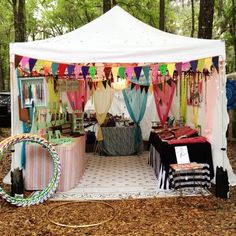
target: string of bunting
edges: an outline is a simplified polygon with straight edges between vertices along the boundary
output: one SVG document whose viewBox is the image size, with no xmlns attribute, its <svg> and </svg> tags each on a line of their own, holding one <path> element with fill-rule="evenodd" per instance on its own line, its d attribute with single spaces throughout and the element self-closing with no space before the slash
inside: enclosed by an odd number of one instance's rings
<svg viewBox="0 0 236 236">
<path fill-rule="evenodd" d="M 181 76 L 183 71 L 188 71 L 190 70 L 194 73 L 204 73 L 204 71 L 210 72 L 213 66 L 219 72 L 219 56 L 195 60 L 188 62 L 166 63 L 162 63 L 146 65 L 130 64 L 100 64 L 96 65 L 95 63 L 89 64 L 69 64 L 46 61 L 15 55 L 15 67 L 27 73 L 22 75 L 36 76 L 38 74 L 47 76 L 50 75 L 56 75 L 63 79 L 68 79 L 72 78 L 79 79 L 83 79 L 87 80 L 90 89 L 97 89 L 98 82 L 102 82 L 105 89 L 108 84 L 110 87 L 113 82 L 117 82 L 126 79 L 130 85 L 131 89 L 136 88 L 136 90 L 141 89 L 141 93 L 144 89 L 146 92 L 151 89 L 152 84 L 157 84 L 161 87 L 163 83 L 157 83 L 158 77 L 163 77 L 165 82 L 166 82 L 171 86 L 172 79 L 176 79 L 177 76 Z M 151 80 L 150 86 L 139 84 L 141 78 L 143 78 L 147 81 Z M 137 83 L 135 84 L 131 81 L 134 77 Z"/>
</svg>

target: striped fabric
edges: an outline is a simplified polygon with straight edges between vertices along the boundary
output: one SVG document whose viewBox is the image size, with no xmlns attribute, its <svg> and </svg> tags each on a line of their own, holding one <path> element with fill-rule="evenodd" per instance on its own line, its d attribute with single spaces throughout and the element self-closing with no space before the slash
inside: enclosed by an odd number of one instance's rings
<svg viewBox="0 0 236 236">
<path fill-rule="evenodd" d="M 209 165 L 207 164 L 202 164 L 202 168 L 198 169 L 182 170 L 176 171 L 171 168 L 170 167 L 169 180 L 170 188 L 179 189 L 179 188 L 198 187 L 209 188 L 210 186 L 210 174 Z"/>
<path fill-rule="evenodd" d="M 74 138 L 72 143 L 64 144 L 55 146 L 55 149 L 58 153 L 60 160 L 62 168 L 61 172 L 61 176 L 59 184 L 57 191 L 62 192 L 66 191 L 76 186 L 79 182 L 84 172 L 86 165 L 87 161 L 85 155 L 85 136 L 79 136 L 81 137 Z M 40 190 L 44 189 L 49 182 L 53 174 L 53 162 L 47 150 L 38 144 L 28 143 L 26 145 L 26 166 L 24 174 L 25 182 L 25 189 L 30 190 Z"/>
<path fill-rule="evenodd" d="M 153 167 L 155 174 L 158 180 L 158 188 L 161 189 L 169 189 L 169 182 L 168 173 L 164 170 L 163 165 L 161 162 L 160 154 L 159 153 L 151 143 L 150 148 L 148 162 L 149 165 Z"/>
</svg>

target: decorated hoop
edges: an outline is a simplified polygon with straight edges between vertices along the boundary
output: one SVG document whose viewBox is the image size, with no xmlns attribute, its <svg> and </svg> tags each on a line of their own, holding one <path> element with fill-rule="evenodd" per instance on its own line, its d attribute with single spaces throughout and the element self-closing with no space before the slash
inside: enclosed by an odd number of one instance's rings
<svg viewBox="0 0 236 236">
<path fill-rule="evenodd" d="M 17 197 L 13 197 L 9 195 L 0 187 L 0 196 L 8 202 L 14 205 L 19 206 L 28 206 L 37 204 L 41 203 L 50 197 L 55 191 L 59 183 L 59 181 L 61 173 L 61 166 L 58 154 L 50 143 L 45 139 L 37 135 L 27 134 L 22 134 L 18 135 L 12 136 L 0 142 L 0 157 L 6 149 L 9 147 L 18 143 L 26 141 L 34 143 L 37 143 L 41 145 L 48 150 L 49 153 L 53 160 L 53 176 L 51 180 L 47 186 L 41 191 L 34 192 L 30 197 L 26 198 Z"/>
<path fill-rule="evenodd" d="M 58 205 L 51 208 L 47 213 L 47 218 L 50 222 L 54 224 L 62 227 L 77 228 L 83 228 L 97 226 L 105 223 L 110 221 L 114 219 L 115 215 L 115 209 L 112 205 L 102 201 L 76 201 L 74 202 L 69 202 Z M 50 215 L 53 211 L 54 210 L 62 207 L 65 206 L 77 204 L 79 205 L 80 203 L 84 203 L 89 204 L 94 203 L 108 207 L 111 209 L 112 209 L 112 213 L 111 216 L 110 216 L 104 220 L 97 222 L 89 224 L 64 224 L 54 220 L 50 217 Z"/>
</svg>

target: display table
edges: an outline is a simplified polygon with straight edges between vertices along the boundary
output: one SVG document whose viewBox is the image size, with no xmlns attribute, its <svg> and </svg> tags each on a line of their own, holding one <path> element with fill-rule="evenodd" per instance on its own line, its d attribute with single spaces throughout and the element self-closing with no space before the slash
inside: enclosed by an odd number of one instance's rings
<svg viewBox="0 0 236 236">
<path fill-rule="evenodd" d="M 175 152 L 175 146 L 187 146 L 190 162 L 205 163 L 209 165 L 210 179 L 214 178 L 214 172 L 212 158 L 211 146 L 209 142 L 199 143 L 186 143 L 182 142 L 181 144 L 168 144 L 167 142 L 163 142 L 155 132 L 150 132 L 149 143 L 150 143 L 149 164 L 153 166 L 154 170 L 159 182 L 159 188 L 169 189 L 169 174 L 170 164 L 177 163 Z"/>
<path fill-rule="evenodd" d="M 73 138 L 73 142 L 65 144 L 54 146 L 55 149 L 58 153 L 60 159 L 61 165 L 61 175 L 59 185 L 57 190 L 62 192 L 70 189 L 74 187 L 78 184 L 80 180 L 83 175 L 86 165 L 87 161 L 85 154 L 85 135 L 79 137 Z M 49 182 L 53 174 L 53 162 L 47 150 L 40 145 L 31 143 L 26 143 L 26 157 L 25 180 L 25 190 L 42 190 Z"/>
<path fill-rule="evenodd" d="M 139 153 L 143 150 L 142 134 L 140 139 L 139 142 L 135 141 L 135 126 L 123 126 L 121 127 L 102 127 L 103 141 L 100 141 L 98 145 L 99 145 L 99 149 L 101 153 L 106 155 L 117 156 L 117 155 L 122 156 L 131 155 Z M 137 127 L 138 131 L 141 132 L 140 127 Z"/>
</svg>

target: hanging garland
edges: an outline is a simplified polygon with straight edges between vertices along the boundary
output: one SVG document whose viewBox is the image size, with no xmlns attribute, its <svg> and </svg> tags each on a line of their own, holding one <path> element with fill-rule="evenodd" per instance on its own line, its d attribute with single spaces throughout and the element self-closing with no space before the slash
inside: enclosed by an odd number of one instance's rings
<svg viewBox="0 0 236 236">
<path fill-rule="evenodd" d="M 49 198 L 55 191 L 59 183 L 59 181 L 61 173 L 61 166 L 59 158 L 57 153 L 50 143 L 45 139 L 39 136 L 30 134 L 22 134 L 18 135 L 12 136 L 0 142 L 0 156 L 10 147 L 18 143 L 28 141 L 28 142 L 37 143 L 41 145 L 48 150 L 53 160 L 54 167 L 53 170 L 53 176 L 51 180 L 47 186 L 41 191 L 38 191 L 32 194 L 30 197 L 26 198 L 17 197 L 13 197 L 9 195 L 0 187 L 0 196 L 8 202 L 14 205 L 19 206 L 28 206 L 37 204 L 41 203 Z"/>
</svg>

